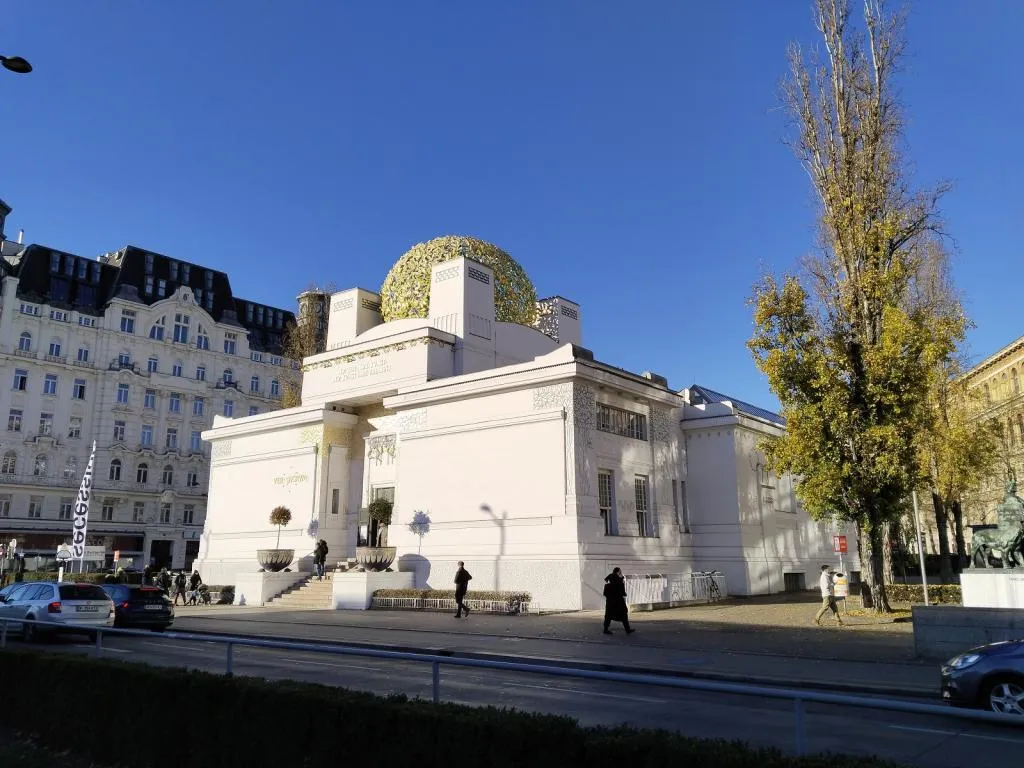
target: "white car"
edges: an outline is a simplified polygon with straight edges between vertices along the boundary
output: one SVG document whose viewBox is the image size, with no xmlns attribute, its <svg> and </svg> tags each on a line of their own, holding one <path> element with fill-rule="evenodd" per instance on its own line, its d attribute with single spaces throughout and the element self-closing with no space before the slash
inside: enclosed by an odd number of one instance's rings
<svg viewBox="0 0 1024 768">
<path fill-rule="evenodd" d="M 101 587 L 93 584 L 48 582 L 26 582 L 11 585 L 0 591 L 0 619 L 11 620 L 31 619 L 44 624 L 31 624 L 18 621 L 5 621 L 8 633 L 19 632 L 27 643 L 46 633 L 79 633 L 91 636 L 93 629 L 112 625 L 114 617 L 114 604 Z"/>
</svg>

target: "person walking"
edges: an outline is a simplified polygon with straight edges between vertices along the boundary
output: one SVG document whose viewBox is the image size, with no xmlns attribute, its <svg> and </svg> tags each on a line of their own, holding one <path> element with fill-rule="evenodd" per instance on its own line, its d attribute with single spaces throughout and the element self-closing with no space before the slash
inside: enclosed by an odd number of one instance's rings
<svg viewBox="0 0 1024 768">
<path fill-rule="evenodd" d="M 179 596 L 182 600 L 182 606 L 187 605 L 187 596 L 186 592 L 187 588 L 187 579 L 183 571 L 179 571 L 178 575 L 175 578 L 175 589 L 174 604 L 176 607 Z"/>
<path fill-rule="evenodd" d="M 465 596 L 468 590 L 468 584 L 472 577 L 469 572 L 465 569 L 463 561 L 458 561 L 458 569 L 454 581 L 456 586 L 455 591 L 455 598 L 457 605 L 457 612 L 454 618 L 461 618 L 464 610 L 467 617 L 470 613 L 470 609 L 464 603 Z"/>
<path fill-rule="evenodd" d="M 606 600 L 603 634 L 613 634 L 609 627 L 612 621 L 621 622 L 624 626 L 626 634 L 631 634 L 636 631 L 629 624 L 625 582 L 620 568 L 616 567 L 606 578 L 603 594 Z"/>
<path fill-rule="evenodd" d="M 822 599 L 822 604 L 815 617 L 815 624 L 821 627 L 821 621 L 825 614 L 830 611 L 834 614 L 839 626 L 843 626 L 843 622 L 839 612 L 835 596 L 834 577 L 834 573 L 830 566 L 826 565 L 821 566 L 820 588 Z"/>
<path fill-rule="evenodd" d="M 323 580 L 325 573 L 325 568 L 326 560 L 329 549 L 325 539 L 320 539 L 318 542 L 314 551 L 314 564 L 318 580 Z"/>
<path fill-rule="evenodd" d="M 193 605 L 197 605 L 198 601 L 198 589 L 202 582 L 199 572 L 195 569 L 189 580 L 189 594 L 187 604 Z"/>
</svg>

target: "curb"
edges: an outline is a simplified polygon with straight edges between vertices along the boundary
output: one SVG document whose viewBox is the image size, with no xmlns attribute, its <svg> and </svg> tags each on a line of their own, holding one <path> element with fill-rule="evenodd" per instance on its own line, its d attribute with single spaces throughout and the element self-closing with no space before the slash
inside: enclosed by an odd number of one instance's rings
<svg viewBox="0 0 1024 768">
<path fill-rule="evenodd" d="M 813 680 L 794 680 L 770 676 L 694 670 L 687 670 L 577 661 L 520 655 L 515 656 L 475 651 L 454 651 L 444 648 L 424 646 L 417 647 L 376 643 L 251 634 L 243 636 L 251 639 L 306 644 L 312 644 L 388 651 L 418 655 L 434 655 L 455 658 L 543 665 L 582 670 L 681 678 L 784 688 L 793 688 L 893 698 L 939 700 L 938 688 L 933 690 L 864 684 Z M 206 630 L 180 629 L 182 633 L 224 637 L 224 633 Z"/>
</svg>

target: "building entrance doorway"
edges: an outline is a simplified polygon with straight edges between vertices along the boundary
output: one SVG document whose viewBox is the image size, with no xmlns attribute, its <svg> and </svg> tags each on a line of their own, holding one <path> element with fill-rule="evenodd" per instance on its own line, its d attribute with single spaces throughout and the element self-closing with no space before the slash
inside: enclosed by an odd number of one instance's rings
<svg viewBox="0 0 1024 768">
<path fill-rule="evenodd" d="M 152 567 L 157 570 L 164 568 L 170 569 L 172 564 L 172 552 L 173 542 L 170 540 L 154 540 L 151 542 L 150 555 L 150 562 Z"/>
</svg>

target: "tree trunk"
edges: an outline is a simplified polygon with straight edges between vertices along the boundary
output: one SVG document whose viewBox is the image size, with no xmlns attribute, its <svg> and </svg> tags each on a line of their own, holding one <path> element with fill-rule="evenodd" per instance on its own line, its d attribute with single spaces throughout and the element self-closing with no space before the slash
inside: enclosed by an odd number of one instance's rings
<svg viewBox="0 0 1024 768">
<path fill-rule="evenodd" d="M 864 608 L 871 609 L 880 614 L 885 614 L 891 612 L 885 587 L 885 552 L 888 524 L 877 519 L 877 515 L 871 515 L 865 525 L 866 529 L 860 537 L 862 569 L 864 584 L 861 590 Z"/>
<path fill-rule="evenodd" d="M 955 537 L 958 559 L 958 572 L 962 571 L 969 563 L 969 554 L 966 547 L 963 520 L 963 512 L 961 503 L 958 498 L 951 503 L 951 511 L 954 525 Z"/>
<path fill-rule="evenodd" d="M 932 491 L 932 498 L 935 516 L 940 562 L 940 579 L 943 584 L 950 584 L 953 579 L 953 573 L 949 543 L 948 513 L 943 499 L 936 492 Z"/>
</svg>

